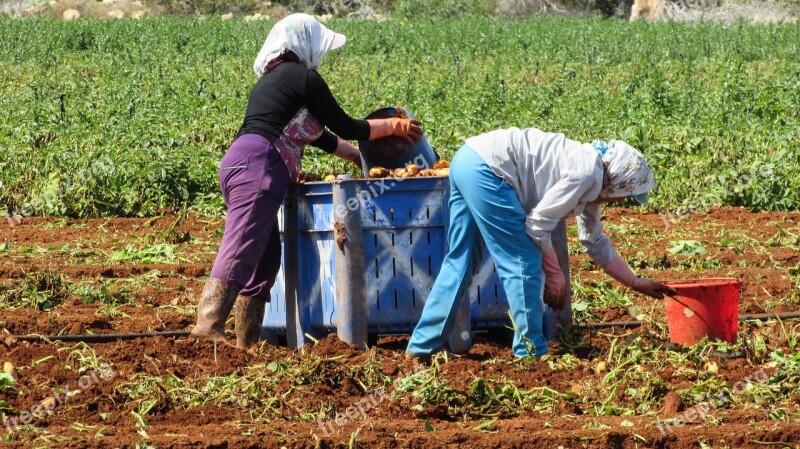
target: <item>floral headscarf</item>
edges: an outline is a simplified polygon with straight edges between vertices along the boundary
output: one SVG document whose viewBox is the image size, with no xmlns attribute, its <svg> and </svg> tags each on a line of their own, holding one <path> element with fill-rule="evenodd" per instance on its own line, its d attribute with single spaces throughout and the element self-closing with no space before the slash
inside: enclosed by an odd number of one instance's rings
<svg viewBox="0 0 800 449">
<path fill-rule="evenodd" d="M 254 63 L 253 68 L 258 77 L 264 75 L 266 64 L 286 51 L 292 51 L 305 63 L 308 68 L 315 69 L 319 66 L 325 54 L 329 51 L 334 50 L 345 44 L 346 37 L 327 28 L 316 19 L 306 14 L 297 13 L 288 16 L 274 25 L 267 37 Z"/>
<path fill-rule="evenodd" d="M 607 143 L 603 141 L 593 141 L 592 145 L 600 156 L 606 168 L 602 189 L 600 196 L 604 198 L 616 198 L 633 196 L 641 203 L 647 203 L 647 193 L 657 186 L 654 178 L 645 158 L 640 152 L 623 141 L 612 141 Z"/>
</svg>

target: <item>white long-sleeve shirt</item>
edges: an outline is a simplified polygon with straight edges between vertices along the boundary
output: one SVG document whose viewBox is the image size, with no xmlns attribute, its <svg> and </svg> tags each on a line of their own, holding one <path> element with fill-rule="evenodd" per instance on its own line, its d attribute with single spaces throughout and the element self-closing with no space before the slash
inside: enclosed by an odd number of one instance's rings
<svg viewBox="0 0 800 449">
<path fill-rule="evenodd" d="M 603 167 L 601 159 L 591 145 L 568 139 L 562 134 L 545 132 L 534 128 L 523 129 L 509 128 L 490 132 L 467 139 L 466 144 L 485 160 L 492 170 L 515 190 L 523 207 L 528 213 L 526 220 L 526 232 L 545 253 L 552 248 L 550 234 L 561 219 L 576 216 L 580 240 L 590 257 L 603 268 L 617 255 L 609 239 L 604 235 L 601 219 L 601 205 L 597 200 L 602 189 Z"/>
</svg>

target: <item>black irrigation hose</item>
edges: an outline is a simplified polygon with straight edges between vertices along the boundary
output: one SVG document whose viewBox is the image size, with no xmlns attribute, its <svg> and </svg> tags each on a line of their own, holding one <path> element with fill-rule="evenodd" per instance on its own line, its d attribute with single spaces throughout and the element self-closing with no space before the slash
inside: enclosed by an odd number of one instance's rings
<svg viewBox="0 0 800 449">
<path fill-rule="evenodd" d="M 34 342 L 48 342 L 52 341 L 75 342 L 102 343 L 142 338 L 159 337 L 184 337 L 189 335 L 190 331 L 166 331 L 162 332 L 115 334 L 75 335 L 63 335 L 43 336 L 39 335 L 13 336 L 12 338 L 19 341 Z M 771 313 L 744 315 L 739 315 L 739 321 L 751 321 L 773 319 L 800 319 L 800 312 L 788 312 L 779 314 Z M 648 323 L 644 321 L 626 321 L 620 322 L 582 323 L 578 326 L 588 328 L 611 328 L 615 327 L 624 328 L 638 328 Z"/>
<path fill-rule="evenodd" d="M 138 333 L 116 334 L 73 335 L 61 335 L 45 336 L 37 335 L 17 336 L 11 337 L 17 340 L 31 342 L 48 342 L 52 341 L 75 342 L 102 343 L 141 338 L 160 337 L 184 337 L 189 335 L 190 331 L 167 331 L 163 332 Z"/>
<path fill-rule="evenodd" d="M 739 316 L 739 321 L 742 322 L 773 319 L 780 319 L 784 320 L 791 319 L 800 319 L 800 312 L 788 312 L 778 314 L 772 313 L 752 314 Z M 635 328 L 640 327 L 648 323 L 644 321 L 625 321 L 623 322 L 611 322 L 589 323 L 582 323 L 578 326 L 582 327 L 598 329 L 599 328 L 610 328 L 614 327 L 627 328 Z"/>
</svg>

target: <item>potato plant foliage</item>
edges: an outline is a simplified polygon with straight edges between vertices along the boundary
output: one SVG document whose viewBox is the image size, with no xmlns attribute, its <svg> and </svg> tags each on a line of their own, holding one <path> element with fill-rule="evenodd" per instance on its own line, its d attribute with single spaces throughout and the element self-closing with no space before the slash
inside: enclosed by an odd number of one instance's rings
<svg viewBox="0 0 800 449">
<path fill-rule="evenodd" d="M 739 205 L 768 210 L 795 210 L 800 204 L 800 83 L 799 24 L 724 27 L 716 24 L 636 23 L 614 20 L 544 17 L 516 21 L 492 19 L 429 19 L 373 21 L 332 21 L 328 26 L 349 36 L 347 46 L 327 57 L 320 70 L 346 111 L 359 117 L 385 105 L 403 105 L 420 118 L 435 149 L 450 157 L 466 137 L 500 127 L 538 127 L 587 141 L 597 138 L 626 140 L 646 153 L 660 183 L 652 207 L 666 210 L 683 205 Z M 250 66 L 272 23 L 171 18 L 111 21 L 0 20 L 0 29 L 0 210 L 8 213 L 82 216 L 113 215 L 136 216 L 153 214 L 166 207 L 192 207 L 205 213 L 223 210 L 217 179 L 217 165 L 241 122 L 254 75 Z M 351 167 L 309 148 L 305 170 L 319 173 L 352 171 Z"/>
</svg>

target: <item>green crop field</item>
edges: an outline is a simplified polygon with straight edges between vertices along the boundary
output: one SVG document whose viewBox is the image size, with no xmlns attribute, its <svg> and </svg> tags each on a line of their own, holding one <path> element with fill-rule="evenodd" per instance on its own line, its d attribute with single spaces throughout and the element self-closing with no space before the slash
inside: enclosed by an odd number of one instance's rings
<svg viewBox="0 0 800 449">
<path fill-rule="evenodd" d="M 800 448 L 800 323 L 800 213 L 800 23 L 762 25 L 623 21 L 549 16 L 526 19 L 430 19 L 419 13 L 413 20 L 360 21 L 332 20 L 326 25 L 348 36 L 348 45 L 328 56 L 320 70 L 344 108 L 358 118 L 386 105 L 404 106 L 420 118 L 432 145 L 447 158 L 470 136 L 501 127 L 537 127 L 583 140 L 624 138 L 647 155 L 660 186 L 643 209 L 609 207 L 603 223 L 618 252 L 640 276 L 660 280 L 735 278 L 740 281 L 738 338 L 730 343 L 705 339 L 690 348 L 673 345 L 665 305 L 615 283 L 582 251 L 573 221 L 569 223 L 572 308 L 577 326 L 554 342 L 546 357 L 513 358 L 508 347 L 510 332 L 499 327 L 477 333 L 467 355 L 437 354 L 426 367 L 404 357 L 407 336 L 381 335 L 363 352 L 329 335 L 297 349 L 276 346 L 282 329 L 267 326 L 272 338 L 246 350 L 202 339 L 154 336 L 121 341 L 109 334 L 186 331 L 195 323 L 198 301 L 223 236 L 224 210 L 217 179 L 218 165 L 240 124 L 255 77 L 250 66 L 272 24 L 266 21 L 172 18 L 67 21 L 0 18 L 0 213 L 8 223 L 0 243 L 0 438 L 2 447 L 163 448 L 193 447 L 380 448 Z M 309 147 L 304 169 L 320 174 L 350 172 L 355 168 Z M 298 262 L 321 271 L 327 261 L 305 251 Z M 418 282 L 411 259 L 411 278 L 381 276 L 393 284 Z M 273 299 L 269 319 L 281 318 L 286 306 Z M 291 286 L 284 277 L 275 298 L 291 297 Z M 325 245 L 326 237 L 314 230 L 313 245 Z M 80 342 L 53 342 L 54 336 L 81 338 Z M 404 264 L 398 256 L 396 272 L 403 276 Z M 37 334 L 51 341 L 30 341 Z"/>
<path fill-rule="evenodd" d="M 622 138 L 644 151 L 654 167 L 660 185 L 652 207 L 669 210 L 680 206 L 739 205 L 768 210 L 792 210 L 800 206 L 800 151 L 800 24 L 722 26 L 713 24 L 634 23 L 612 20 L 547 17 L 515 21 L 488 19 L 441 20 L 333 21 L 328 26 L 349 36 L 348 45 L 327 58 L 320 70 L 347 111 L 357 117 L 388 104 L 405 106 L 421 119 L 435 149 L 449 157 L 467 137 L 502 126 L 538 127 L 584 140 Z M 44 214 L 79 216 L 111 215 L 146 216 L 170 206 L 189 206 L 206 213 L 223 210 L 217 183 L 217 165 L 242 120 L 249 90 L 256 80 L 250 66 L 272 23 L 215 20 L 153 19 L 138 21 L 61 21 L 0 19 L 0 152 L 0 209 L 21 215 Z M 327 173 L 332 160 L 311 148 L 305 161 L 306 170 Z M 336 172 L 353 170 L 337 160 L 332 164 Z"/>
</svg>

